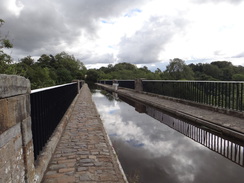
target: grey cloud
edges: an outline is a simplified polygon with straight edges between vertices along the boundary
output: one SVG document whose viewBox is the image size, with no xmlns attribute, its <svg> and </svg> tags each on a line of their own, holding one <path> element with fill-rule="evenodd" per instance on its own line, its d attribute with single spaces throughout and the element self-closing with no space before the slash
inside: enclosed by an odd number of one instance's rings
<svg viewBox="0 0 244 183">
<path fill-rule="evenodd" d="M 238 4 L 242 2 L 244 2 L 244 0 L 191 0 L 192 2 L 197 3 L 220 3 L 227 2 L 233 4 Z"/>
<path fill-rule="evenodd" d="M 29 53 L 29 54 L 33 54 L 33 52 L 44 51 L 52 51 L 56 50 L 63 40 L 68 44 L 72 42 L 80 33 L 76 30 L 71 30 L 71 28 L 65 25 L 60 12 L 56 11 L 54 4 L 50 3 L 44 3 L 39 1 L 35 1 L 34 4 L 25 0 L 23 3 L 24 7 L 19 16 L 12 16 L 6 15 L 2 18 L 5 19 L 6 23 L 3 27 L 5 31 L 9 31 L 9 37 L 12 41 L 14 45 L 14 50 L 16 50 Z"/>
<path fill-rule="evenodd" d="M 145 64 L 154 62 L 159 62 L 158 56 L 161 51 L 164 50 L 164 46 L 169 43 L 171 39 L 174 35 L 183 31 L 187 21 L 182 18 L 170 17 L 151 17 L 151 19 L 145 23 L 145 25 L 131 37 L 123 37 L 120 43 L 120 48 L 118 56 L 120 62 L 125 62 L 123 61 L 130 62 L 136 64 Z"/>
<path fill-rule="evenodd" d="M 242 52 L 236 55 L 232 57 L 234 58 L 243 58 L 244 56 L 244 52 Z"/>
<path fill-rule="evenodd" d="M 63 11 L 62 13 L 63 13 L 65 19 L 72 24 L 76 26 L 82 26 L 89 32 L 93 34 L 97 27 L 96 24 L 96 20 L 100 18 L 107 18 L 120 15 L 123 11 L 144 2 L 145 0 L 142 1 L 138 0 L 133 1 L 129 0 L 107 0 L 103 1 L 99 0 L 79 1 L 80 0 L 73 1 L 69 1 L 67 0 L 60 4 L 59 5 Z"/>
<path fill-rule="evenodd" d="M 47 0 L 43 1 L 35 1 L 25 0 L 19 1 L 24 7 L 18 16 L 11 13 L 6 7 L 7 1 L 0 0 L 1 7 L 0 5 L 1 18 L 5 20 L 5 25 L 1 28 L 1 32 L 5 33 L 9 32 L 9 39 L 14 43 L 13 53 L 15 58 L 19 58 L 19 53 L 23 54 L 28 53 L 27 55 L 31 55 L 35 54 L 40 55 L 44 53 L 55 53 L 63 51 L 67 48 L 65 45 L 69 46 L 77 42 L 77 38 L 82 34 L 90 38 L 94 38 L 98 29 L 97 22 L 102 18 L 107 18 L 117 16 L 142 2 L 138 0 L 132 2 L 129 0 L 120 0 L 116 1 L 112 0 L 106 0 L 102 1 L 98 0 L 74 0 L 70 1 L 66 0 L 62 1 L 57 0 L 51 1 Z"/>
</svg>

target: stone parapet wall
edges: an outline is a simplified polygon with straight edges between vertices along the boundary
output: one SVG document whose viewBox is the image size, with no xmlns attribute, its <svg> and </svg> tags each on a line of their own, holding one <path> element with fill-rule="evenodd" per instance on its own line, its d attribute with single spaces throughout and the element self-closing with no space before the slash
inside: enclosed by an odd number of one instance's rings
<svg viewBox="0 0 244 183">
<path fill-rule="evenodd" d="M 8 183 L 9 182 L 16 183 L 14 182 L 23 183 L 21 182 L 33 183 L 35 174 L 34 160 L 33 147 L 31 126 L 30 107 L 30 84 L 29 80 L 19 76 L 0 75 L 0 182 Z"/>
</svg>

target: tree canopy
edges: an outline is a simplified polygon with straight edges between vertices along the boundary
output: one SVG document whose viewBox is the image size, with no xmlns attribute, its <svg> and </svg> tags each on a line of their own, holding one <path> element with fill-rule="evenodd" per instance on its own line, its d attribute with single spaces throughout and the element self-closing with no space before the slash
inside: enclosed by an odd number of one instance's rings
<svg viewBox="0 0 244 183">
<path fill-rule="evenodd" d="M 3 48 L 7 48 L 8 49 L 13 47 L 12 43 L 7 39 L 7 36 L 2 36 L 0 31 L 0 73 L 6 72 L 5 73 L 11 72 L 12 71 L 8 71 L 11 69 L 8 64 L 10 64 L 12 61 L 11 57 L 3 51 Z M 4 20 L 0 19 L 0 29 L 3 25 L 4 23 Z"/>
<path fill-rule="evenodd" d="M 173 60 L 170 60 L 170 62 L 168 66 L 166 67 L 166 71 L 164 72 L 168 73 L 170 78 L 168 79 L 177 80 L 186 80 L 184 79 L 191 80 L 195 78 L 193 76 L 194 74 L 192 70 L 189 66 L 186 65 L 184 61 L 178 58 L 174 58 Z"/>
<path fill-rule="evenodd" d="M 244 66 L 234 66 L 231 62 L 223 61 L 214 61 L 210 63 L 205 63 L 191 64 L 187 65 L 183 59 L 175 58 L 170 60 L 168 65 L 166 66 L 166 70 L 162 72 L 160 68 L 158 68 L 153 72 L 149 70 L 146 66 L 139 68 L 132 64 L 124 62 L 125 63 L 119 63 L 114 65 L 110 64 L 106 67 L 101 67 L 100 69 L 96 69 L 88 70 L 88 75 L 87 80 L 89 81 L 95 82 L 98 80 L 107 80 L 116 79 L 120 80 L 129 79 L 142 78 L 150 80 L 223 80 L 228 81 L 235 80 L 244 81 Z"/>
<path fill-rule="evenodd" d="M 45 87 L 55 85 L 66 83 L 70 82 L 75 79 L 84 79 L 86 71 L 86 69 L 83 63 L 76 59 L 75 58 L 75 57 L 64 52 L 62 52 L 54 56 L 43 54 L 36 62 L 29 56 L 26 57 L 20 60 L 18 63 L 14 64 L 16 70 L 16 74 L 21 75 L 31 80 L 32 89 L 37 88 Z"/>
</svg>

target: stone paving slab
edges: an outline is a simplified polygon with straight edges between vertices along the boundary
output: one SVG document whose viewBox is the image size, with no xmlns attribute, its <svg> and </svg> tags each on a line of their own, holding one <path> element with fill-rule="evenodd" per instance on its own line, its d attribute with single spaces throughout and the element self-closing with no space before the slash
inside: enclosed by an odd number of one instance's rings
<svg viewBox="0 0 244 183">
<path fill-rule="evenodd" d="M 152 106 L 158 108 L 171 114 L 177 115 L 177 116 L 191 120 L 209 127 L 219 131 L 225 134 L 236 138 L 244 143 L 244 118 L 241 118 L 206 109 L 181 103 L 155 96 L 148 95 L 143 93 L 136 92 L 132 90 L 128 90 L 123 88 L 119 88 L 116 92 L 119 94 Z M 111 91 L 114 91 L 113 87 L 108 85 L 98 84 L 100 86 L 106 88 Z"/>
<path fill-rule="evenodd" d="M 92 99 L 90 91 L 86 83 L 82 88 L 69 121 L 57 147 L 42 181 L 42 183 L 97 183 L 95 182 L 104 183 L 123 183 L 127 182 L 126 178 L 116 156 L 98 113 Z"/>
</svg>

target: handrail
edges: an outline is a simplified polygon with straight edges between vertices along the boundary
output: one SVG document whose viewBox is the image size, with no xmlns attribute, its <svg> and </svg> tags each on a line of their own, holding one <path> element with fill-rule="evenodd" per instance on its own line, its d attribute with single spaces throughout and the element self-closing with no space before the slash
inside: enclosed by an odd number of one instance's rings
<svg viewBox="0 0 244 183">
<path fill-rule="evenodd" d="M 143 91 L 157 94 L 165 96 L 191 101 L 202 104 L 208 105 L 225 109 L 228 109 L 236 111 L 244 111 L 244 82 L 231 81 L 227 82 L 223 81 L 178 81 L 160 80 L 162 81 L 156 80 L 142 80 L 143 87 Z"/>
<path fill-rule="evenodd" d="M 42 91 L 56 88 L 60 87 L 75 84 L 73 83 L 66 83 L 68 84 L 57 85 L 49 87 L 42 88 L 31 90 L 31 93 L 41 92 Z"/>
<path fill-rule="evenodd" d="M 196 82 L 203 83 L 244 83 L 244 81 L 212 81 L 196 80 L 141 80 L 144 82 L 174 82 L 178 83 L 176 82 L 182 83 L 187 82 L 191 82 L 198 83 Z"/>
<path fill-rule="evenodd" d="M 31 107 L 32 129 L 33 140 L 34 150 L 34 155 L 35 161 L 38 156 L 56 128 L 78 92 L 78 82 L 72 83 L 61 85 L 50 87 L 34 90 L 32 90 L 30 95 Z"/>
</svg>

